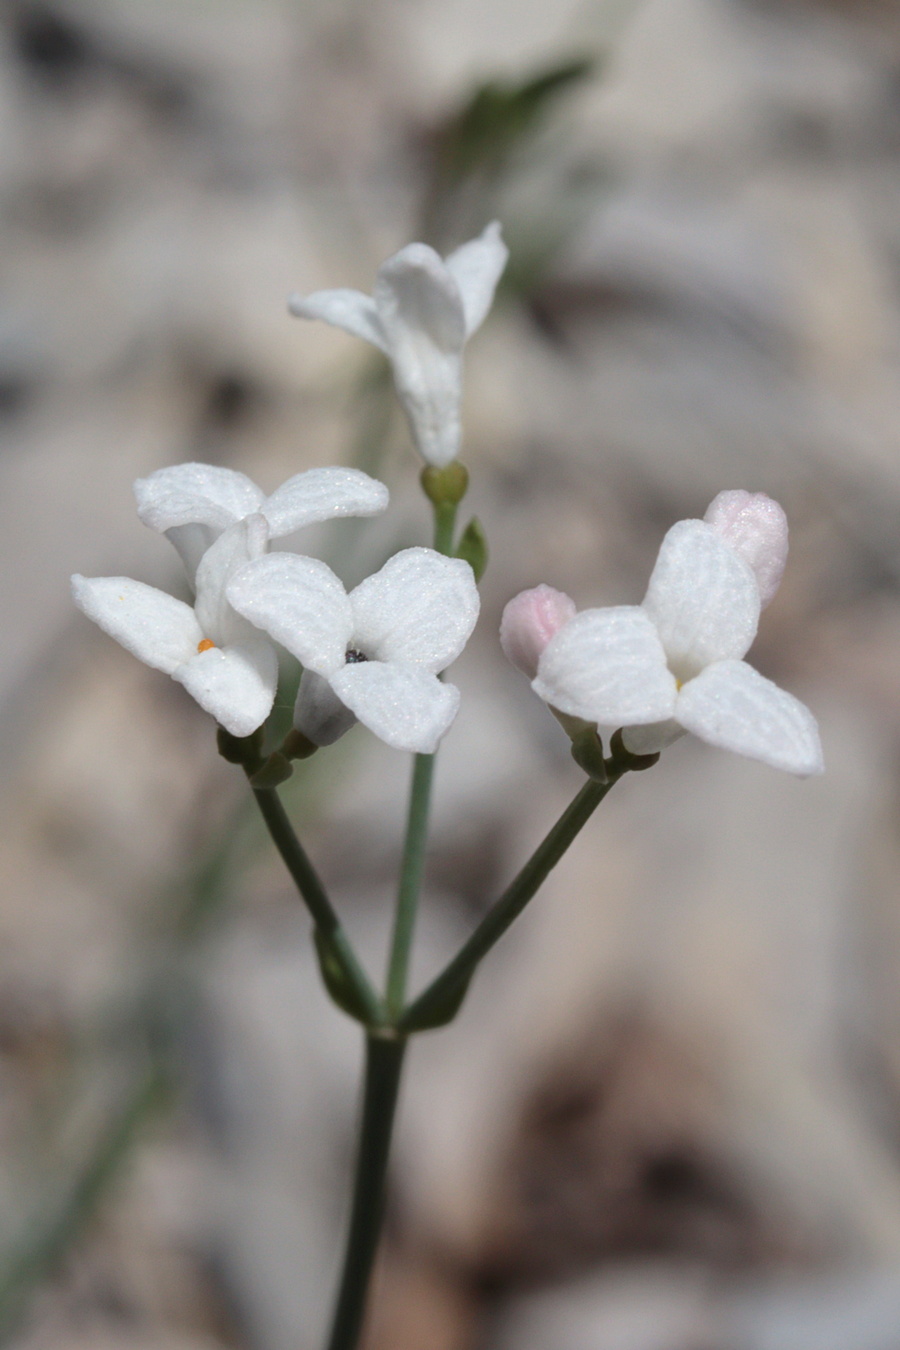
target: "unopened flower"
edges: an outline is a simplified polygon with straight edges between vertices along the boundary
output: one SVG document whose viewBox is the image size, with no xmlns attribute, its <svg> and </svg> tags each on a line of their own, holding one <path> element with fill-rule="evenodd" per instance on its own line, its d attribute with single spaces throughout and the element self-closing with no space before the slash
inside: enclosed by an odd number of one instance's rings
<svg viewBox="0 0 900 1350">
<path fill-rule="evenodd" d="M 586 610 L 578 614 L 551 639 L 541 656 L 533 689 L 556 710 L 605 726 L 624 727 L 624 745 L 635 754 L 653 754 L 687 730 L 709 743 L 804 776 L 823 770 L 817 724 L 808 708 L 742 661 L 755 635 L 762 602 L 756 572 L 714 526 L 699 520 L 684 520 L 672 527 L 664 538 L 643 605 Z"/>
<path fill-rule="evenodd" d="M 247 475 L 229 468 L 199 463 L 187 463 L 162 468 L 133 484 L 140 518 L 146 525 L 167 535 L 182 557 L 192 582 L 202 555 L 226 528 L 250 515 L 259 514 L 265 519 L 270 540 L 286 536 L 305 526 L 335 518 L 377 515 L 387 507 L 389 498 L 387 487 L 358 469 L 320 466 L 293 476 L 267 497 Z"/>
<path fill-rule="evenodd" d="M 539 658 L 551 639 L 577 613 L 575 603 L 567 594 L 543 584 L 535 588 L 523 591 L 506 604 L 501 620 L 500 642 L 507 659 L 518 669 L 532 678 L 536 677 Z"/>
<path fill-rule="evenodd" d="M 295 709 L 295 726 L 316 745 L 329 745 L 359 720 L 392 747 L 431 754 L 457 714 L 459 691 L 436 677 L 461 653 L 478 617 L 479 599 L 470 565 L 420 547 L 403 550 L 348 594 L 337 576 L 322 561 L 277 552 L 248 563 L 232 580 L 226 593 L 234 608 L 290 651 L 305 666 Z"/>
<path fill-rule="evenodd" d="M 703 519 L 714 528 L 747 563 L 755 574 L 760 593 L 761 607 L 765 607 L 775 595 L 783 575 L 788 553 L 788 523 L 783 507 L 764 493 L 751 493 L 741 490 L 724 490 L 713 499 Z"/>
<path fill-rule="evenodd" d="M 78 574 L 72 577 L 73 598 L 80 609 L 140 660 L 177 680 L 216 721 L 234 736 L 247 737 L 265 721 L 273 705 L 278 675 L 278 662 L 273 643 L 231 609 L 224 592 L 233 573 L 264 552 L 269 538 L 265 519 L 256 513 L 225 530 L 203 556 L 196 574 L 196 600 L 193 607 L 174 597 L 138 581 L 120 577 L 86 578 Z"/>
<path fill-rule="evenodd" d="M 416 446 L 429 465 L 444 466 L 458 456 L 461 439 L 460 414 L 463 346 L 485 319 L 508 254 L 495 221 L 477 237 L 443 259 L 428 245 L 412 242 L 379 267 L 372 297 L 351 289 L 322 290 L 306 296 L 292 295 L 289 299 L 290 312 L 302 318 L 320 319 L 372 343 L 386 354 L 391 362 L 397 391 L 406 412 Z"/>
</svg>

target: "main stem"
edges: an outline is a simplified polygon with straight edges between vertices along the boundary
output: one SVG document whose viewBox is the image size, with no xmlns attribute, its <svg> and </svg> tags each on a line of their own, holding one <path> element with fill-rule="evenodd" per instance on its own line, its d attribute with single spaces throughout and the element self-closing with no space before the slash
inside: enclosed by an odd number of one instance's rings
<svg viewBox="0 0 900 1350">
<path fill-rule="evenodd" d="M 380 1233 L 384 1205 L 388 1159 L 406 1039 L 368 1034 L 366 1040 L 366 1059 L 362 1114 L 349 1233 L 341 1281 L 327 1350 L 356 1350 L 363 1325 L 368 1291 Z"/>
</svg>

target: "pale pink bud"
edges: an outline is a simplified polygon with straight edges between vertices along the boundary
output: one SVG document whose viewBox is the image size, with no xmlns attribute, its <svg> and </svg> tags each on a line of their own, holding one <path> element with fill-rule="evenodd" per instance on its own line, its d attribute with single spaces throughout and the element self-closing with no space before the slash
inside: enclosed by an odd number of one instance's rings
<svg viewBox="0 0 900 1350">
<path fill-rule="evenodd" d="M 762 608 L 774 597 L 780 583 L 788 555 L 788 522 L 784 511 L 778 503 L 763 493 L 752 493 L 742 490 L 725 490 L 716 496 L 705 513 L 704 520 L 714 528 L 752 569 L 757 580 Z"/>
<path fill-rule="evenodd" d="M 566 594 L 541 583 L 538 587 L 521 592 L 506 605 L 501 619 L 500 639 L 503 650 L 510 662 L 530 678 L 536 677 L 539 658 L 551 639 L 577 612 L 575 602 Z"/>
</svg>

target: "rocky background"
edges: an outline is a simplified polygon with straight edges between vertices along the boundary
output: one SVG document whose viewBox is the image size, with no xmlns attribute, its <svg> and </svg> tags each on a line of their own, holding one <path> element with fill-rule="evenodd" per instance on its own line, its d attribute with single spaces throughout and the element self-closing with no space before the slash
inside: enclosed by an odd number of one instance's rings
<svg viewBox="0 0 900 1350">
<path fill-rule="evenodd" d="M 751 659 L 814 708 L 822 728 L 828 774 L 804 783 L 684 739 L 617 790 L 476 981 L 458 1024 L 415 1043 L 402 1105 L 372 1350 L 898 1350 L 900 1330 L 900 9 L 895 0 L 556 0 L 4 0 L 0 8 L 0 542 L 3 564 L 0 874 L 0 1335 L 24 1350 L 319 1350 L 339 1258 L 360 1054 L 356 1031 L 320 994 L 305 916 L 261 838 L 240 775 L 216 757 L 210 722 L 175 684 L 141 666 L 72 610 L 68 574 L 128 574 L 179 591 L 175 554 L 135 520 L 131 480 L 190 457 L 240 467 L 268 489 L 311 464 L 356 463 L 388 481 L 395 505 L 380 522 L 324 528 L 305 542 L 355 582 L 395 548 L 429 538 L 415 461 L 379 359 L 347 336 L 286 317 L 287 291 L 370 283 L 378 262 L 414 237 L 450 248 L 499 215 L 513 252 L 502 296 L 467 355 L 466 459 L 492 552 L 478 636 L 455 670 L 464 708 L 440 755 L 434 843 L 420 930 L 418 981 L 452 951 L 580 783 L 557 726 L 500 654 L 495 631 L 506 598 L 544 579 L 587 605 L 639 601 L 663 531 L 728 486 L 768 491 L 786 504 L 793 554 Z M 381 964 L 409 767 L 360 728 L 294 777 L 288 792 L 305 840 L 371 963 Z"/>
</svg>

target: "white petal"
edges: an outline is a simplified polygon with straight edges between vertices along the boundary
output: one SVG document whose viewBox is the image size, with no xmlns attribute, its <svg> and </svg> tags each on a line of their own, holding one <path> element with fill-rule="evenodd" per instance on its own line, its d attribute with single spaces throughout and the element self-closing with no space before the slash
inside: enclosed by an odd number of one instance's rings
<svg viewBox="0 0 900 1350">
<path fill-rule="evenodd" d="M 207 525 L 219 530 L 259 509 L 264 497 L 262 491 L 245 475 L 232 469 L 199 463 L 188 463 L 163 468 L 134 483 L 134 490 L 140 519 L 151 528 L 164 532 L 175 526 L 198 524 Z"/>
<path fill-rule="evenodd" d="M 471 567 L 464 560 L 448 558 L 430 549 L 421 547 L 406 549 L 390 558 L 380 571 L 362 582 L 349 596 L 353 612 L 353 644 L 369 658 L 417 665 L 434 674 L 444 670 L 462 651 L 477 621 L 480 603 Z"/>
<path fill-rule="evenodd" d="M 343 665 L 352 634 L 352 608 L 341 582 L 324 562 L 298 555 L 275 552 L 250 562 L 235 575 L 227 587 L 227 598 L 235 610 L 286 648 L 307 667 L 328 677 Z"/>
<path fill-rule="evenodd" d="M 393 358 L 396 338 L 410 334 L 420 335 L 442 350 L 461 352 L 466 336 L 465 318 L 462 298 L 458 284 L 437 252 L 426 244 L 413 243 L 401 250 L 379 268 L 373 294 L 379 318 Z"/>
<path fill-rule="evenodd" d="M 465 317 L 466 336 L 470 335 L 481 325 L 492 303 L 496 286 L 508 260 L 509 252 L 501 237 L 500 223 L 495 221 L 488 225 L 479 237 L 461 246 L 445 258 L 445 266 L 457 282 L 462 299 Z"/>
<path fill-rule="evenodd" d="M 622 739 L 626 749 L 637 755 L 647 755 L 659 752 L 685 734 L 684 728 L 672 718 L 660 722 L 623 729 Z"/>
<path fill-rule="evenodd" d="M 454 686 L 442 683 L 436 676 L 417 668 L 397 664 L 369 661 L 347 666 L 331 679 L 332 687 L 344 704 L 378 737 L 394 748 L 420 753 L 433 753 L 455 717 L 460 701 L 459 692 Z"/>
<path fill-rule="evenodd" d="M 347 732 L 357 721 L 356 717 L 341 701 L 328 682 L 321 676 L 308 669 L 303 672 L 294 709 L 294 726 L 317 746 L 331 745 Z"/>
<path fill-rule="evenodd" d="M 244 625 L 238 621 L 226 598 L 226 586 L 233 575 L 250 560 L 261 556 L 265 551 L 268 541 L 268 529 L 265 518 L 257 512 L 236 523 L 223 532 L 203 556 L 196 573 L 196 614 L 205 634 L 220 648 L 244 635 Z"/>
<path fill-rule="evenodd" d="M 196 572 L 204 555 L 221 533 L 221 529 L 204 524 L 188 524 L 179 526 L 174 526 L 165 531 L 166 536 L 176 549 L 180 556 L 191 584 L 195 585 Z"/>
<path fill-rule="evenodd" d="M 122 577 L 88 578 L 76 574 L 72 579 L 73 598 L 80 609 L 106 632 L 146 664 L 169 674 L 196 653 L 198 643 L 205 637 L 192 607 L 169 595 L 138 581 Z"/>
<path fill-rule="evenodd" d="M 389 501 L 388 489 L 381 483 L 359 470 L 339 467 L 313 468 L 294 476 L 283 484 L 263 503 L 261 510 L 269 524 L 270 538 L 279 538 L 310 524 L 340 517 L 370 517 L 385 510 Z"/>
<path fill-rule="evenodd" d="M 353 335 L 368 341 L 383 351 L 388 351 L 386 340 L 378 316 L 374 300 L 361 292 L 351 289 L 339 288 L 319 291 L 306 296 L 292 294 L 288 299 L 288 309 L 294 316 L 311 319 L 320 319 Z"/>
<path fill-rule="evenodd" d="M 680 681 L 689 680 L 712 661 L 743 656 L 755 637 L 760 611 L 760 596 L 753 571 L 711 526 L 699 520 L 683 520 L 674 525 L 664 538 L 643 605 L 656 624 L 670 666 Z"/>
<path fill-rule="evenodd" d="M 823 772 L 823 759 L 816 721 L 807 707 L 742 661 L 728 660 L 710 665 L 695 679 L 684 685 L 677 699 L 676 717 L 683 727 L 710 744 L 739 753 L 801 776 Z"/>
<path fill-rule="evenodd" d="M 541 698 L 564 713 L 614 727 L 662 721 L 674 713 L 676 681 L 667 668 L 665 654 L 652 621 L 639 606 L 585 610 L 563 627 L 550 641 L 539 660 L 538 675 L 531 685 Z"/>
<path fill-rule="evenodd" d="M 375 287 L 375 300 L 388 345 L 397 391 L 405 410 L 417 448 L 428 463 L 443 467 L 457 456 L 461 442 L 460 409 L 462 385 L 462 350 L 466 335 L 463 302 L 455 281 L 436 252 L 422 244 L 412 244 L 385 263 L 379 272 Z"/>
<path fill-rule="evenodd" d="M 233 735 L 241 737 L 249 735 L 265 721 L 273 705 L 278 675 L 277 657 L 273 645 L 258 636 L 245 644 L 221 648 L 216 647 L 195 655 L 173 672 L 173 676 L 217 722 Z"/>
</svg>

